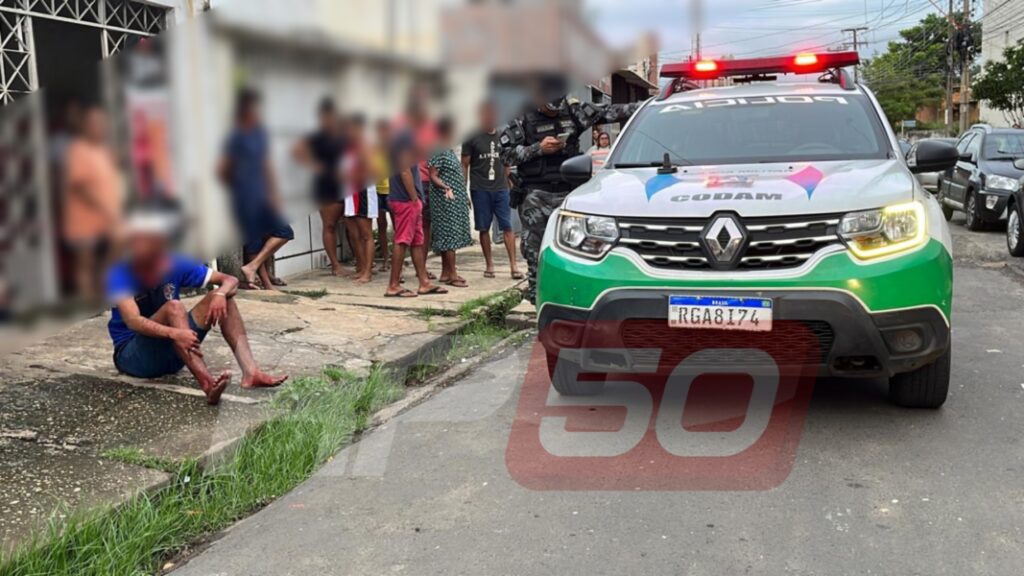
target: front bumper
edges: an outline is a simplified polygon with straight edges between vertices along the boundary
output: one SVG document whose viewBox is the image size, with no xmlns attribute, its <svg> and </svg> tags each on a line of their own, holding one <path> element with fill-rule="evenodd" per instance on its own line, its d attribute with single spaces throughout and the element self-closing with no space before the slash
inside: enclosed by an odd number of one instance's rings
<svg viewBox="0 0 1024 576">
<path fill-rule="evenodd" d="M 666 326 L 669 295 L 757 297 L 774 299 L 776 320 L 807 323 L 815 334 L 823 336 L 821 357 L 815 363 L 824 375 L 881 376 L 911 371 L 936 359 L 949 348 L 949 321 L 952 305 L 952 257 L 942 242 L 932 239 L 925 246 L 906 254 L 867 263 L 860 262 L 844 251 L 829 255 L 803 268 L 772 276 L 703 273 L 684 276 L 660 274 L 616 249 L 601 262 L 586 262 L 547 246 L 541 258 L 538 289 L 539 327 L 543 330 L 558 320 L 580 323 L 637 319 L 660 320 L 652 326 Z M 894 353 L 885 336 L 900 328 L 915 330 L 923 341 L 920 348 L 911 353 Z M 599 366 L 583 366 L 600 372 Z"/>
<path fill-rule="evenodd" d="M 717 290 L 703 293 L 690 290 L 650 290 L 626 288 L 607 292 L 590 311 L 549 304 L 544 306 L 539 315 L 541 342 L 552 352 L 557 350 L 589 372 L 651 372 L 657 367 L 646 364 L 650 357 L 647 346 L 658 346 L 672 329 L 667 328 L 668 298 L 676 294 L 769 298 L 774 301 L 774 321 L 781 326 L 801 325 L 801 334 L 814 338 L 815 360 L 799 363 L 816 365 L 821 375 L 857 377 L 889 376 L 914 370 L 935 360 L 950 347 L 950 330 L 938 308 L 926 307 L 871 314 L 852 296 L 841 292 L 772 290 L 754 293 Z M 781 364 L 785 363 L 787 344 L 779 339 L 792 338 L 792 331 L 779 328 L 772 333 L 750 333 L 750 347 L 767 350 Z M 921 344 L 910 352 L 897 352 L 895 346 L 897 335 L 910 331 L 918 336 Z M 560 345 L 547 335 L 554 325 L 561 331 L 578 330 L 573 346 Z M 631 322 L 657 320 L 644 326 L 647 337 L 638 341 L 629 326 Z M 688 330 L 687 338 L 715 338 L 715 331 Z M 613 326 L 620 339 L 609 342 L 608 326 Z"/>
<path fill-rule="evenodd" d="M 992 222 L 1007 219 L 1007 206 L 1012 193 L 1007 191 L 986 189 L 978 193 L 977 199 L 979 210 L 979 214 L 982 220 Z"/>
</svg>

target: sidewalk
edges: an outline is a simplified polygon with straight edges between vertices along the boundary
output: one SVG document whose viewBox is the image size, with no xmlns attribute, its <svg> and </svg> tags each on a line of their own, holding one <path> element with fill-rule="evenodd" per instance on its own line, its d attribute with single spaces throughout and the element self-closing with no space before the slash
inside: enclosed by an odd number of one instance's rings
<svg viewBox="0 0 1024 576">
<path fill-rule="evenodd" d="M 210 333 L 203 350 L 212 371 L 234 368 L 237 376 L 218 407 L 210 408 L 186 371 L 158 382 L 142 381 L 118 374 L 111 363 L 112 349 L 105 327 L 110 313 L 104 313 L 0 359 L 0 484 L 0 546 L 5 548 L 25 536 L 59 506 L 73 508 L 118 502 L 141 489 L 155 488 L 168 480 L 168 474 L 102 457 L 105 451 L 119 448 L 140 449 L 148 456 L 176 460 L 213 453 L 237 439 L 266 416 L 265 404 L 273 392 L 240 390 L 233 357 L 219 333 Z M 463 304 L 516 286 L 503 259 L 497 259 L 498 278 L 483 279 L 484 263 L 477 246 L 460 252 L 460 273 L 471 285 L 467 289 L 449 288 L 450 294 L 410 299 L 383 298 L 386 280 L 382 274 L 365 286 L 318 271 L 291 278 L 283 293 L 245 292 L 237 296 L 255 355 L 265 370 L 295 377 L 318 374 L 323 366 L 335 365 L 358 373 L 379 362 L 399 367 L 410 366 L 437 346 L 445 346 L 449 335 L 462 324 L 457 316 L 440 315 L 440 311 L 456 312 Z M 411 287 L 416 288 L 412 268 L 405 273 Z M 439 260 L 431 259 L 430 270 L 439 272 Z"/>
</svg>

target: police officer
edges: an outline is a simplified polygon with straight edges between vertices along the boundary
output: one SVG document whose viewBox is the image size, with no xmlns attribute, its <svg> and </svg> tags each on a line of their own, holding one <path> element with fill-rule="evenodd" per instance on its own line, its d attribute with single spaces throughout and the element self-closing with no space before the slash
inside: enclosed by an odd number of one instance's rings
<svg viewBox="0 0 1024 576">
<path fill-rule="evenodd" d="M 512 206 L 518 209 L 523 227 L 521 249 L 528 264 L 528 289 L 525 296 L 531 303 L 536 303 L 537 274 L 541 243 L 549 219 L 553 211 L 559 207 L 573 186 L 561 178 L 560 169 L 564 161 L 581 154 L 580 137 L 595 125 L 626 122 L 642 103 L 619 105 L 595 105 L 555 94 L 564 94 L 564 85 L 542 82 L 535 92 L 536 108 L 531 109 L 504 128 L 500 134 L 501 156 L 504 165 L 517 168 L 513 180 Z"/>
</svg>

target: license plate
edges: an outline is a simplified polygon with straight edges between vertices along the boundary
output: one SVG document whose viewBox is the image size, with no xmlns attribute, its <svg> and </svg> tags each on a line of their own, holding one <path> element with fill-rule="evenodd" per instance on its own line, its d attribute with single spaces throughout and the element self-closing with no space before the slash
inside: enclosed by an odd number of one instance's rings
<svg viewBox="0 0 1024 576">
<path fill-rule="evenodd" d="M 688 328 L 767 332 L 772 330 L 773 310 L 772 299 L 751 298 L 681 296 L 670 296 L 668 315 L 669 326 L 673 328 Z"/>
</svg>

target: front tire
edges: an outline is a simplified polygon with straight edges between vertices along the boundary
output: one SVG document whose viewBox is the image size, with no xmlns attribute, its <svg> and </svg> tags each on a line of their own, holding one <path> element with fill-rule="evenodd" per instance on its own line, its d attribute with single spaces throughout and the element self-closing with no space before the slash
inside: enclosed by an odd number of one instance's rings
<svg viewBox="0 0 1024 576">
<path fill-rule="evenodd" d="M 977 202 L 976 195 L 973 191 L 969 191 L 965 204 L 965 210 L 966 216 L 965 227 L 971 231 L 980 231 L 984 228 L 984 224 L 980 216 Z"/>
<path fill-rule="evenodd" d="M 565 359 L 559 360 L 557 355 L 548 354 L 547 359 L 552 385 L 560 395 L 569 397 L 588 396 L 595 396 L 602 392 L 605 384 L 604 380 L 590 380 L 580 381 L 580 376 L 583 372 L 578 364 Z"/>
<path fill-rule="evenodd" d="M 895 375 L 890 379 L 889 388 L 890 399 L 895 404 L 904 408 L 937 409 L 941 407 L 947 399 L 950 378 L 951 364 L 951 348 L 932 363 L 910 372 Z"/>
<path fill-rule="evenodd" d="M 1020 204 L 1015 202 L 1009 213 L 1007 227 L 1007 245 L 1009 253 L 1015 257 L 1024 257 L 1024 215 Z"/>
</svg>

